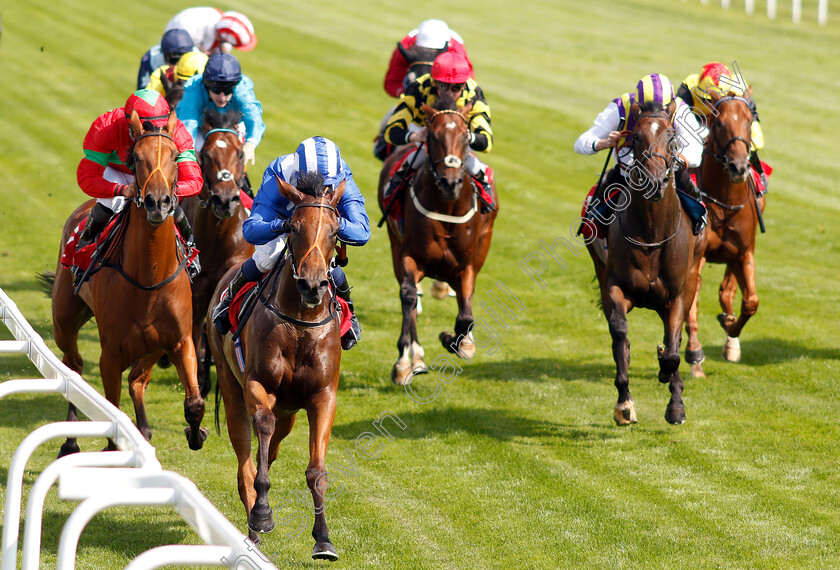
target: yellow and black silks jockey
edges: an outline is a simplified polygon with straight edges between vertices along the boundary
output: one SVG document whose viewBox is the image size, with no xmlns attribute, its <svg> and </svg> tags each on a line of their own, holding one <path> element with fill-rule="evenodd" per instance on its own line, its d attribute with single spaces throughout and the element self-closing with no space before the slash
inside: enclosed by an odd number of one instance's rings
<svg viewBox="0 0 840 570">
<path fill-rule="evenodd" d="M 490 109 L 479 86 L 471 76 L 471 66 L 465 57 L 455 52 L 447 52 L 438 56 L 433 63 L 431 73 L 421 77 L 407 87 L 385 129 L 385 141 L 396 146 L 414 143 L 420 145 L 415 155 L 404 161 L 391 180 L 386 195 L 412 177 L 417 170 L 425 164 L 426 156 L 423 143 L 426 137 L 426 116 L 422 109 L 423 105 L 434 107 L 454 103 L 455 108 L 461 109 L 471 102 L 473 107 L 466 117 L 470 131 L 469 152 L 464 164 L 467 170 L 486 195 L 491 196 L 492 170 L 478 159 L 473 151 L 486 152 L 491 149 L 493 140 Z"/>
<path fill-rule="evenodd" d="M 692 111 L 704 117 L 708 117 L 712 110 L 709 93 L 713 90 L 733 93 L 745 98 L 753 117 L 751 128 L 750 162 L 752 166 L 759 174 L 762 185 L 766 191 L 767 181 L 763 166 L 756 152 L 764 147 L 764 138 L 756 105 L 743 78 L 739 74 L 734 74 L 723 64 L 719 62 L 710 62 L 703 66 L 700 72 L 686 77 L 677 91 L 676 96 L 692 107 Z M 707 129 L 702 133 L 704 140 L 708 133 Z"/>
</svg>

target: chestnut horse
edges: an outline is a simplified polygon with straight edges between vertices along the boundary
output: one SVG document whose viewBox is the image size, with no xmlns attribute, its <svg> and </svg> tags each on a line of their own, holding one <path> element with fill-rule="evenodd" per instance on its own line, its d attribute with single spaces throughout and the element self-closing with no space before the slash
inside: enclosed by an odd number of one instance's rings
<svg viewBox="0 0 840 570">
<path fill-rule="evenodd" d="M 455 333 L 442 332 L 439 338 L 446 349 L 467 359 L 474 357 L 475 346 L 470 333 L 473 324 L 472 303 L 475 281 L 488 253 L 497 210 L 480 211 L 470 175 L 465 168 L 469 136 L 468 115 L 472 107 L 471 103 L 462 109 L 434 109 L 424 104 L 423 111 L 427 118 L 426 162 L 422 170 L 416 174 L 403 196 L 395 198 L 401 200 L 404 220 L 404 233 L 390 217 L 388 227 L 395 276 L 399 284 L 402 307 L 402 326 L 398 344 L 399 357 L 392 370 L 390 379 L 401 386 L 409 382 L 413 372 L 425 371 L 424 351 L 418 340 L 416 321 L 418 299 L 416 285 L 426 275 L 448 283 L 456 292 L 459 311 L 455 324 Z M 384 194 L 390 172 L 397 160 L 412 148 L 407 146 L 386 159 L 380 175 L 379 192 L 379 206 L 385 213 Z M 492 189 L 494 201 L 498 204 L 495 185 Z"/>
<path fill-rule="evenodd" d="M 325 493 L 328 485 L 325 457 L 335 415 L 341 353 L 339 322 L 336 306 L 328 287 L 330 259 L 336 244 L 340 218 L 336 208 L 345 187 L 344 181 L 333 191 L 326 192 L 321 175 L 304 175 L 297 188 L 278 178 L 280 192 L 294 204 L 287 244 L 287 259 L 282 269 L 273 273 L 241 332 L 243 369 L 239 364 L 233 334 L 220 335 L 214 326 L 207 327 L 208 339 L 217 369 L 217 389 L 223 397 L 230 440 L 238 460 L 238 489 L 246 511 L 250 538 L 256 541 L 259 533 L 270 532 L 275 526 L 267 496 L 270 487 L 269 468 L 277 457 L 279 443 L 291 432 L 298 410 L 305 409 L 308 417 L 310 461 L 306 470 L 306 480 L 314 501 L 315 521 L 312 534 L 316 542 L 312 558 L 335 560 L 339 557 L 330 541 L 325 514 Z M 236 271 L 232 268 L 219 283 L 213 298 L 220 299 Z M 258 446 L 256 469 L 251 454 L 251 423 L 256 432 Z"/>
<path fill-rule="evenodd" d="M 764 212 L 765 197 L 756 198 L 749 160 L 750 154 L 752 114 L 744 97 L 730 93 L 726 96 L 714 91 L 710 93 L 714 112 L 710 114 L 710 132 L 706 141 L 698 181 L 708 208 L 710 222 L 705 235 L 707 243 L 703 261 L 726 264 L 726 269 L 719 291 L 719 301 L 723 312 L 717 317 L 727 336 L 723 349 L 723 358 L 736 363 L 741 355 L 739 336 L 745 324 L 757 310 L 759 301 L 755 285 L 755 267 L 754 256 L 758 211 Z M 704 376 L 701 365 L 703 358 L 702 347 L 698 337 L 697 307 L 695 299 L 686 327 L 689 338 L 686 357 L 693 354 L 692 376 Z M 735 316 L 733 305 L 738 287 L 740 287 L 742 298 L 740 315 Z"/>
<path fill-rule="evenodd" d="M 685 421 L 685 409 L 682 400 L 683 383 L 679 374 L 681 331 L 685 316 L 694 298 L 699 268 L 698 257 L 701 247 L 692 233 L 691 222 L 680 203 L 675 186 L 676 134 L 671 121 L 675 106 L 673 102 L 664 110 L 659 105 L 640 107 L 636 103 L 630 108 L 635 120 L 633 139 L 635 164 L 629 171 L 629 183 L 634 191 L 626 194 L 626 206 L 615 217 L 608 229 L 606 263 L 602 262 L 591 243 L 588 248 L 594 263 L 600 287 L 602 307 L 609 326 L 616 369 L 615 385 L 618 391 L 618 399 L 614 409 L 614 418 L 619 426 L 637 422 L 633 399 L 630 393 L 628 371 L 630 355 L 627 315 L 634 306 L 651 309 L 657 312 L 664 325 L 664 346 L 659 347 L 659 382 L 668 383 L 671 395 L 665 414 L 666 421 L 679 425 Z"/>
<path fill-rule="evenodd" d="M 165 128 L 145 130 L 137 114 L 133 111 L 129 126 L 135 143 L 131 151 L 139 193 L 136 203 L 128 203 L 123 237 L 109 254 L 110 263 L 94 274 L 81 288 L 77 297 L 74 293 L 72 272 L 59 263 L 52 289 L 52 308 L 55 342 L 63 354 L 63 363 L 81 375 L 83 364 L 77 343 L 80 327 L 95 315 L 101 344 L 100 371 L 107 399 L 118 407 L 121 393 L 121 373 L 130 366 L 129 392 L 134 404 L 138 429 L 150 440 L 151 431 L 146 414 L 144 395 L 150 380 L 152 366 L 165 351 L 175 365 L 186 393 L 184 407 L 187 424 L 186 433 L 191 450 L 201 449 L 208 430 L 199 426 L 206 410 L 197 385 L 195 351 L 192 339 L 190 282 L 176 248 L 176 236 L 173 218 L 178 149 L 172 137 L 178 120 L 173 111 Z M 61 244 L 66 244 L 73 231 L 93 206 L 91 199 L 76 209 L 65 224 Z M 74 437 L 61 447 L 61 455 L 79 451 Z M 76 420 L 76 408 L 71 403 L 67 420 Z M 115 449 L 112 441 L 108 449 Z"/>
<path fill-rule="evenodd" d="M 206 397 L 210 389 L 210 356 L 204 332 L 204 321 L 216 285 L 231 267 L 238 266 L 253 254 L 255 248 L 245 240 L 242 233 L 242 224 L 247 218 L 247 212 L 240 199 L 240 190 L 244 184 L 245 168 L 242 146 L 236 126 L 241 115 L 233 113 L 220 114 L 212 110 L 205 112 L 204 123 L 205 141 L 198 157 L 205 183 L 199 196 L 186 199 L 182 206 L 193 228 L 195 242 L 200 252 L 201 271 L 192 282 L 193 324 L 193 341 L 196 347 L 198 362 L 198 377 L 201 394 Z"/>
</svg>

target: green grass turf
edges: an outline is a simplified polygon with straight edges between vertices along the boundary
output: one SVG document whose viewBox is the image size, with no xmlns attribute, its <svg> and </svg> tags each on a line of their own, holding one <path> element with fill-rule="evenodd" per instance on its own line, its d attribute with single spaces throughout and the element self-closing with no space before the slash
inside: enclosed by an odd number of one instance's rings
<svg viewBox="0 0 840 570">
<path fill-rule="evenodd" d="M 486 0 L 480 3 L 425 2 L 420 7 L 384 0 L 221 3 L 251 16 L 260 45 L 240 58 L 264 106 L 267 135 L 258 149 L 255 180 L 269 161 L 310 135 L 325 135 L 338 142 L 366 198 L 373 223 L 379 219 L 374 194 L 380 164 L 369 154 L 376 126 L 392 101 L 380 88 L 394 42 L 425 17 L 442 17 L 463 36 L 493 113 L 496 144 L 485 160 L 496 169 L 501 205 L 490 255 L 477 283 L 475 301 L 489 301 L 488 291 L 502 281 L 526 305 L 506 330 L 498 329 L 499 351 L 480 348 L 476 359 L 428 405 L 419 405 L 388 381 L 399 327 L 399 303 L 385 230 L 375 228 L 369 245 L 352 253 L 348 270 L 364 332 L 364 342 L 343 357 L 338 409 L 327 462 L 342 493 L 329 503 L 327 519 L 344 568 L 840 568 L 839 428 L 832 414 L 838 409 L 837 276 L 839 242 L 836 152 L 838 74 L 835 61 L 840 38 L 836 14 L 823 29 L 815 24 L 816 0 L 806 0 L 803 24 L 793 26 L 783 5 L 777 21 L 689 1 L 631 0 L 604 2 Z M 567 255 L 565 269 L 549 259 L 542 288 L 522 271 L 519 262 L 568 231 L 605 158 L 574 155 L 572 143 L 605 105 L 649 72 L 662 72 L 676 82 L 714 59 L 737 64 L 754 88 L 767 143 L 762 157 L 775 167 L 765 214 L 767 233 L 758 237 L 757 278 L 761 307 L 742 335 L 743 361 L 733 365 L 720 358 L 723 334 L 715 320 L 721 266 L 706 267 L 700 321 L 708 378 L 686 382 L 687 422 L 675 428 L 663 420 L 668 389 L 656 381 L 655 347 L 662 325 L 652 312 L 630 313 L 631 383 L 640 423 L 619 429 L 612 420 L 614 368 L 606 323 L 598 310 L 589 257 Z M 134 85 L 139 59 L 173 14 L 190 3 L 155 0 L 123 6 L 101 0 L 52 2 L 33 0 L 4 4 L 0 67 L 4 90 L 0 111 L 0 283 L 51 346 L 50 304 L 36 286 L 35 273 L 54 269 L 62 223 L 84 196 L 74 181 L 83 137 L 94 117 L 123 103 Z M 162 466 L 187 476 L 242 530 L 247 526 L 235 483 L 235 459 L 225 434 L 212 434 L 202 452 L 189 452 L 183 437 L 182 389 L 172 369 L 155 371 L 146 402 Z M 95 518 L 82 537 L 78 568 L 117 568 L 156 544 L 200 540 L 171 510 L 126 508 L 110 510 Z M 65 418 L 65 403 L 58 397 L 20 396 L 0 400 L 0 476 L 5 482 L 10 455 L 25 435 L 40 424 Z M 297 493 L 305 493 L 307 421 L 302 415 L 271 470 L 270 502 L 286 517 Z M 303 532 L 286 523 L 264 538 L 263 548 L 281 568 L 313 567 L 309 520 Z M 444 354 L 436 334 L 454 326 L 455 303 L 428 298 L 418 324 L 429 362 Z M 404 421 L 374 460 L 354 453 L 354 441 L 386 410 Z M 59 531 L 74 505 L 58 501 L 53 490 L 46 508 L 43 563 L 54 567 Z M 97 329 L 90 323 L 80 335 L 88 382 L 99 389 Z M 0 379 L 32 376 L 35 369 L 19 356 L 1 359 Z M 54 457 L 58 443 L 40 449 L 25 472 L 28 486 Z M 417 393 L 432 394 L 433 376 L 417 381 Z M 83 450 L 100 449 L 104 441 L 82 441 Z M 134 417 L 126 389 L 120 407 Z"/>
</svg>

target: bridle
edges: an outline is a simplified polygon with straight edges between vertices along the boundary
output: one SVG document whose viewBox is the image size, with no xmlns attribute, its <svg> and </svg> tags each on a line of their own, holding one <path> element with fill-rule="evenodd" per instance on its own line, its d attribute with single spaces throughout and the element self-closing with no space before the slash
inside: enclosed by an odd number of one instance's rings
<svg viewBox="0 0 840 570">
<path fill-rule="evenodd" d="M 166 177 L 161 168 L 163 156 L 162 157 L 163 145 L 158 143 L 157 148 L 157 164 L 153 170 L 148 175 L 134 200 L 136 206 L 141 207 L 146 197 L 146 189 L 149 182 L 156 173 L 159 173 L 170 193 L 174 194 L 173 190 L 177 182 L 177 168 L 171 184 L 167 181 Z M 135 151 L 137 144 L 143 139 L 149 137 L 163 137 L 175 143 L 174 138 L 167 133 L 160 131 L 152 131 L 141 134 L 134 142 L 131 149 L 132 162 L 136 165 L 137 161 Z M 173 198 L 170 209 L 166 216 L 169 217 L 173 215 L 175 210 L 175 201 Z"/>
<path fill-rule="evenodd" d="M 204 186 L 207 190 L 208 194 L 207 198 L 201 197 L 199 204 L 201 208 L 208 208 L 210 205 L 210 199 L 214 194 L 214 188 L 218 183 L 229 182 L 233 181 L 238 189 L 243 188 L 245 171 L 244 166 L 242 169 L 242 176 L 237 180 L 234 175 L 229 169 L 220 169 L 212 179 L 208 177 L 204 177 Z M 233 129 L 227 128 L 213 128 L 205 134 L 205 142 L 200 154 L 200 162 L 203 171 L 208 158 L 207 148 L 210 136 L 215 133 L 230 133 L 239 141 L 239 132 Z"/>
<path fill-rule="evenodd" d="M 331 210 L 340 221 L 340 215 L 336 207 L 323 202 L 326 197 L 321 197 L 321 202 L 313 203 L 305 203 L 296 205 L 292 213 L 292 217 L 299 208 L 311 207 L 320 208 L 317 228 L 315 237 L 312 244 L 298 261 L 295 260 L 294 251 L 292 244 L 292 234 L 290 231 L 288 241 L 287 254 L 292 265 L 293 275 L 294 279 L 300 279 L 300 272 L 302 264 L 313 251 L 317 252 L 320 256 L 324 264 L 326 271 L 329 272 L 330 266 L 326 256 L 318 244 L 323 225 L 323 209 Z"/>
<path fill-rule="evenodd" d="M 749 153 L 751 141 L 743 137 L 735 136 L 729 139 L 721 149 L 718 143 L 717 137 L 715 132 L 719 124 L 719 119 L 716 118 L 712 123 L 712 130 L 711 134 L 712 144 L 712 153 L 719 162 L 726 168 L 730 162 L 726 154 L 730 146 L 736 142 L 743 142 L 746 146 Z M 749 112 L 749 103 L 745 98 L 738 96 L 728 96 L 720 99 L 714 104 L 713 108 L 716 112 L 718 106 L 725 101 L 742 101 L 746 106 Z M 719 152 L 714 152 L 714 148 L 719 148 Z"/>
<path fill-rule="evenodd" d="M 426 144 L 431 173 L 436 186 L 440 189 L 443 178 L 437 171 L 437 167 L 441 162 L 448 168 L 458 168 L 460 173 L 460 178 L 463 178 L 466 166 L 463 158 L 448 154 L 436 160 L 432 160 L 432 146 L 430 143 L 430 139 L 427 135 Z M 442 115 L 456 115 L 468 126 L 467 118 L 460 112 L 456 110 L 438 110 L 427 120 L 430 127 L 437 118 Z M 469 128 L 465 136 L 465 142 L 467 149 L 469 144 Z"/>
</svg>

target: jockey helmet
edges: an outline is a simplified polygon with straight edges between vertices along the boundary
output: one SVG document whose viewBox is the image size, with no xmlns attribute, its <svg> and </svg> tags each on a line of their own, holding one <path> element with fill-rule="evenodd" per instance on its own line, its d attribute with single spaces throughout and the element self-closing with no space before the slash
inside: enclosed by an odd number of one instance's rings
<svg viewBox="0 0 840 570">
<path fill-rule="evenodd" d="M 130 120 L 133 109 L 137 112 L 141 121 L 149 121 L 156 126 L 165 126 L 168 120 L 170 113 L 170 108 L 166 100 L 158 91 L 151 89 L 141 89 L 133 93 L 128 99 L 124 108 L 126 118 Z"/>
<path fill-rule="evenodd" d="M 707 93 L 713 90 L 720 92 L 724 94 L 730 91 L 734 92 L 738 95 L 743 95 L 743 91 L 738 85 L 739 82 L 733 79 L 733 75 L 726 66 L 718 62 L 713 62 L 704 66 L 698 81 L 698 89 Z M 729 79 L 721 85 L 721 77 L 725 77 Z"/>
<path fill-rule="evenodd" d="M 307 138 L 299 144 L 295 153 L 294 164 L 295 171 L 299 174 L 317 172 L 323 176 L 325 185 L 334 187 L 346 178 L 347 173 L 344 168 L 339 148 L 333 141 L 320 136 Z"/>
<path fill-rule="evenodd" d="M 257 40 L 252 23 L 245 15 L 234 11 L 223 12 L 221 19 L 216 23 L 215 27 L 217 36 L 220 41 L 227 42 L 242 51 L 248 51 L 253 50 L 257 43 Z"/>
<path fill-rule="evenodd" d="M 165 32 L 161 40 L 160 47 L 161 51 L 168 60 L 170 56 L 177 56 L 176 61 L 179 56 L 193 50 L 194 46 L 193 41 L 186 30 L 179 28 L 174 28 Z"/>
<path fill-rule="evenodd" d="M 652 74 L 644 76 L 637 84 L 636 89 L 636 101 L 641 105 L 652 102 L 660 103 L 664 107 L 670 104 L 674 97 L 673 87 L 670 81 L 665 75 L 659 74 Z"/>
<path fill-rule="evenodd" d="M 431 78 L 437 82 L 456 84 L 462 83 L 466 83 L 470 76 L 470 66 L 468 61 L 464 56 L 454 52 L 448 51 L 438 56 L 434 61 L 431 70 Z"/>
<path fill-rule="evenodd" d="M 175 68 L 175 79 L 181 81 L 187 81 L 194 75 L 203 73 L 209 57 L 203 53 L 194 51 L 184 54 L 179 60 Z"/>
<path fill-rule="evenodd" d="M 238 83 L 242 78 L 241 67 L 237 59 L 232 55 L 225 53 L 215 53 L 210 56 L 206 64 L 203 75 L 204 81 L 227 83 Z"/>
<path fill-rule="evenodd" d="M 450 31 L 448 25 L 441 20 L 431 19 L 423 22 L 419 25 L 416 37 L 416 45 L 423 48 L 442 49 L 450 39 Z"/>
</svg>

